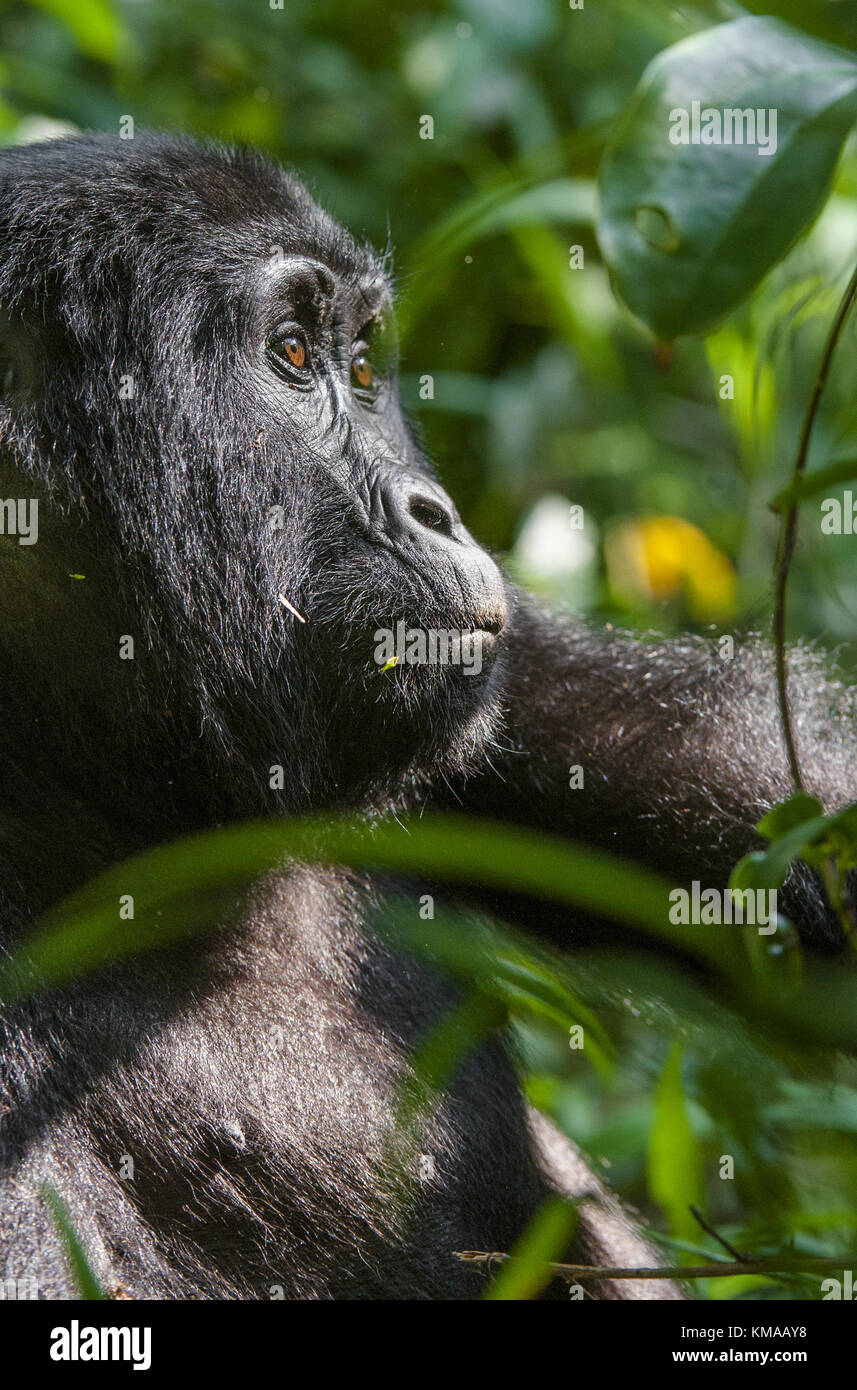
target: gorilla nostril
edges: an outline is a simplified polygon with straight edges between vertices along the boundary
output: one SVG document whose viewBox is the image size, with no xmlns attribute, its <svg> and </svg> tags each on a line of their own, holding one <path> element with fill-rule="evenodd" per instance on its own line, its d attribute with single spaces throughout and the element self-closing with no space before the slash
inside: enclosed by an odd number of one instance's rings
<svg viewBox="0 0 857 1390">
<path fill-rule="evenodd" d="M 452 522 L 449 513 L 436 502 L 427 498 L 418 496 L 409 500 L 409 510 L 411 517 L 419 524 L 431 530 L 439 531 L 448 536 L 452 534 Z"/>
<path fill-rule="evenodd" d="M 433 480 L 392 468 L 380 471 L 370 479 L 370 518 L 379 533 L 395 543 L 426 550 L 427 554 L 434 553 L 436 547 L 447 548 L 469 540 L 459 522 L 457 513 L 451 501 Z"/>
</svg>

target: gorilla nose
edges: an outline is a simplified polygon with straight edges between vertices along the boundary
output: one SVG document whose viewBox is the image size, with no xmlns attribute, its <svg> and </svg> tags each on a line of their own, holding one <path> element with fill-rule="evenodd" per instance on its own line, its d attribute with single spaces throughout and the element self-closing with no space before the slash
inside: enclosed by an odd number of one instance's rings
<svg viewBox="0 0 857 1390">
<path fill-rule="evenodd" d="M 424 564 L 428 572 L 433 565 L 449 564 L 455 572 L 472 614 L 474 625 L 493 633 L 499 632 L 505 621 L 507 605 L 504 579 L 494 561 L 474 540 L 463 524 L 452 501 L 438 483 L 431 479 L 396 470 L 376 479 L 372 492 L 373 523 L 385 539 L 410 560 Z"/>
<path fill-rule="evenodd" d="M 454 519 L 451 505 L 446 505 L 437 499 L 428 498 L 416 493 L 408 499 L 406 505 L 410 516 L 417 524 L 451 538 L 453 531 Z"/>
<path fill-rule="evenodd" d="M 409 544 L 428 551 L 433 544 L 472 542 L 464 528 L 451 500 L 439 485 L 428 479 L 418 478 L 403 472 L 397 472 L 378 480 L 373 499 L 376 512 L 375 521 L 388 538 L 398 544 Z"/>
</svg>

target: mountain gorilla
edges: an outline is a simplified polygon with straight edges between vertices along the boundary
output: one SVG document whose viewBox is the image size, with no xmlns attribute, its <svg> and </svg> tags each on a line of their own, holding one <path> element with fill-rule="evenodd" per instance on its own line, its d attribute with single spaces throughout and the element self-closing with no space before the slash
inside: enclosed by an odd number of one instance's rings
<svg viewBox="0 0 857 1390">
<path fill-rule="evenodd" d="M 767 652 L 753 644 L 724 664 L 700 641 L 655 645 L 586 630 L 513 591 L 496 563 L 467 533 L 400 411 L 389 284 L 382 263 L 319 210 L 300 183 L 257 154 L 153 136 L 126 142 L 96 135 L 0 153 L 0 495 L 5 534 L 0 539 L 0 921 L 6 946 L 21 939 L 42 910 L 101 869 L 176 835 L 248 815 L 344 809 L 363 819 L 448 804 L 569 834 L 722 885 L 764 807 L 788 789 Z M 451 986 L 370 927 L 385 881 L 304 863 L 260 881 L 236 922 L 5 1010 L 0 1104 L 0 1238 L 6 1279 L 35 1279 L 42 1297 L 74 1296 L 74 1285 L 39 1186 L 57 1189 L 106 1289 L 144 1297 L 444 1298 L 477 1297 L 483 1285 L 451 1255 L 457 1249 L 508 1250 L 551 1190 L 584 1197 L 576 1253 L 611 1264 L 651 1263 L 653 1255 L 570 1146 L 523 1102 L 513 1063 L 499 1041 L 475 1049 L 427 1118 L 414 1193 L 406 1199 L 385 1170 L 386 1143 L 413 1045 L 456 999 Z M 803 761 L 822 770 L 828 802 L 845 802 L 854 702 L 799 654 Z M 482 665 L 376 662 L 376 633 L 401 623 L 481 641 Z M 818 946 L 836 949 L 836 929 L 810 880 L 794 880 L 786 906 Z M 670 1287 L 618 1282 L 599 1287 L 600 1297 L 672 1296 Z M 580 913 L 547 923 L 568 944 L 596 930 Z M 585 788 L 567 789 L 572 763 L 585 767 Z"/>
</svg>

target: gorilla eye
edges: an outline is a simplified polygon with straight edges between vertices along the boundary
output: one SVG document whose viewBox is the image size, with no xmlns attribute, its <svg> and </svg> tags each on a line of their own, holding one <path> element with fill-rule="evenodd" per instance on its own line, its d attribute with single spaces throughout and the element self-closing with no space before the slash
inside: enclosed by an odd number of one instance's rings
<svg viewBox="0 0 857 1390">
<path fill-rule="evenodd" d="M 374 406 L 381 397 L 395 374 L 397 351 L 395 328 L 391 312 L 381 307 L 352 338 L 350 369 L 351 386 L 355 396 L 367 406 Z"/>
<path fill-rule="evenodd" d="M 357 386 L 365 390 L 369 389 L 373 386 L 374 376 L 373 368 L 367 353 L 363 350 L 359 350 L 352 358 L 352 376 Z"/>
<path fill-rule="evenodd" d="M 282 340 L 280 346 L 288 359 L 295 367 L 301 367 L 305 364 L 306 354 L 304 345 L 297 337 L 291 336 Z"/>
<path fill-rule="evenodd" d="M 290 326 L 277 331 L 268 341 L 268 354 L 274 366 L 284 375 L 296 384 L 307 385 L 310 371 L 309 354 L 305 338 Z"/>
</svg>

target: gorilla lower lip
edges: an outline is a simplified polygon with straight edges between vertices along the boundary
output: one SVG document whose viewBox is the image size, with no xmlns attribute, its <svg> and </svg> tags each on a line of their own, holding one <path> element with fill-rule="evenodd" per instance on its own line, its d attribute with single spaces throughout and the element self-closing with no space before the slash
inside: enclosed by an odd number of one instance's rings
<svg viewBox="0 0 857 1390">
<path fill-rule="evenodd" d="M 466 674 L 480 674 L 482 667 L 483 644 L 492 645 L 495 635 L 482 627 L 443 628 L 410 628 L 400 619 L 395 628 L 379 629 L 374 633 L 374 662 L 383 670 L 389 670 L 395 665 L 418 666 L 460 666 Z"/>
</svg>

